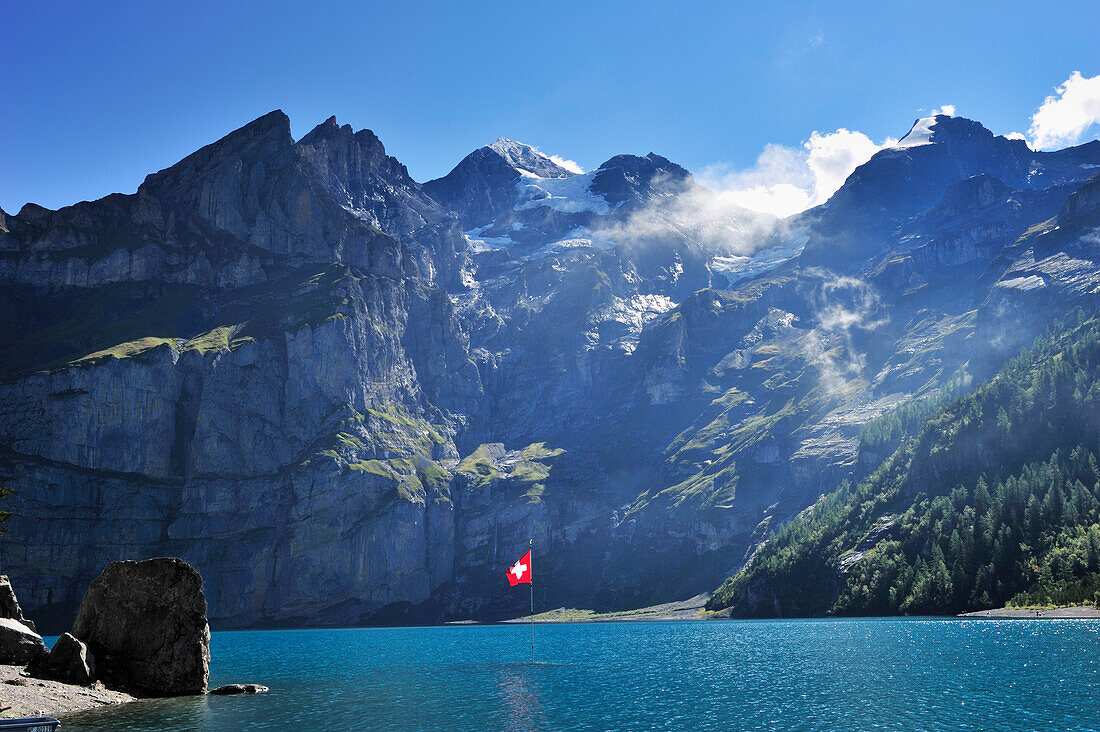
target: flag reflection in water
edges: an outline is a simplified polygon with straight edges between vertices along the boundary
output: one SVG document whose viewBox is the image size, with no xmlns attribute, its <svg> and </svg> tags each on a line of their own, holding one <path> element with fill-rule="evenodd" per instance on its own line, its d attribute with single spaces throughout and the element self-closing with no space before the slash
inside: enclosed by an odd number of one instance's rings
<svg viewBox="0 0 1100 732">
<path fill-rule="evenodd" d="M 510 730 L 523 730 L 542 729 L 546 727 L 546 720 L 539 695 L 530 675 L 537 670 L 526 664 L 505 667 L 500 673 L 497 685 L 502 704 L 503 728 Z"/>
</svg>

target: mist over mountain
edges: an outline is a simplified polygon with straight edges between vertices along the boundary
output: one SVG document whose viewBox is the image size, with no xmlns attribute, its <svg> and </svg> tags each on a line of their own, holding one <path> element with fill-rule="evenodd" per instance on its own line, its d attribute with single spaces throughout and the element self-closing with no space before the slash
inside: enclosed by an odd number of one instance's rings
<svg viewBox="0 0 1100 732">
<path fill-rule="evenodd" d="M 935 412 L 970 396 L 998 420 L 994 388 L 1020 353 L 1056 323 L 1089 323 L 1100 289 L 1100 141 L 1044 153 L 960 117 L 930 116 L 854 171 L 828 202 L 784 220 L 735 207 L 660 154 L 618 154 L 590 172 L 504 137 L 471 153 L 444 177 L 420 185 L 371 132 L 328 120 L 295 142 L 286 116 L 276 110 L 147 178 L 138 190 L 51 211 L 28 203 L 16 216 L 0 212 L 0 334 L 0 475 L 13 516 L 0 555 L 28 612 L 64 627 L 88 583 L 109 560 L 178 555 L 200 569 L 214 627 L 347 624 L 505 617 L 525 612 L 525 598 L 507 592 L 502 573 L 533 537 L 539 564 L 538 604 L 621 610 L 722 588 L 713 606 L 749 614 L 824 613 L 838 603 L 899 613 L 918 604 L 859 603 L 844 583 L 882 540 L 904 546 L 910 566 L 932 546 L 874 526 L 922 527 L 919 493 L 947 493 L 1002 461 L 1022 470 L 1066 445 L 1048 439 L 1073 409 L 1083 431 L 1096 427 L 1096 410 L 1081 411 L 1097 361 L 1079 353 L 1081 399 L 1052 403 L 1042 420 L 1020 406 L 1004 412 L 1018 436 L 1005 456 L 985 443 L 945 447 L 958 461 L 931 469 L 905 452 L 909 493 L 888 494 L 883 471 L 898 470 L 906 440 L 928 435 Z M 767 559 L 800 531 L 812 509 L 856 484 L 883 498 L 874 515 L 828 513 L 837 543 L 796 567 Z M 1031 589 L 1022 579 L 1014 587 L 920 598 L 922 611 L 953 611 Z M 809 575 L 827 577 L 814 602 L 792 603 L 782 589 Z M 1083 325 L 1036 351 L 1036 362 L 1096 336 Z M 1074 582 L 1100 570 L 1087 563 L 1051 569 L 1051 582 Z M 913 520 L 894 524 L 889 516 L 911 510 Z M 1039 555 L 1063 545 L 1033 541 Z"/>
</svg>

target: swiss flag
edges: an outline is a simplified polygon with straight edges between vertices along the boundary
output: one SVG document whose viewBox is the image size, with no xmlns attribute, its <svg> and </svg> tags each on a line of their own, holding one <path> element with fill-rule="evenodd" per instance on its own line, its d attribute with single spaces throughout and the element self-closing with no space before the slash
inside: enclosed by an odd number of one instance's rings
<svg viewBox="0 0 1100 732">
<path fill-rule="evenodd" d="M 510 567 L 507 573 L 508 580 L 511 586 L 524 583 L 531 584 L 532 580 L 531 567 L 531 551 L 528 551 L 523 557 Z"/>
</svg>

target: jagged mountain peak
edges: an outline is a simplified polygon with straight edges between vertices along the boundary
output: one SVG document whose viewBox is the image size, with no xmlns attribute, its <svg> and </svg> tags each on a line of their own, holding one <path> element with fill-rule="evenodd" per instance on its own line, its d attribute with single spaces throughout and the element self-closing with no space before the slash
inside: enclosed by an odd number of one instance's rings
<svg viewBox="0 0 1100 732">
<path fill-rule="evenodd" d="M 22 206 L 15 217 L 27 221 L 34 221 L 53 212 L 52 210 L 33 202 L 28 202 Z"/>
<path fill-rule="evenodd" d="M 350 124 L 339 125 L 335 116 L 331 116 L 304 136 L 296 145 L 323 173 L 335 175 L 346 185 L 351 182 L 349 178 L 370 174 L 378 175 L 402 186 L 416 187 L 403 164 L 393 157 L 388 155 L 380 138 L 370 129 L 354 131 Z"/>
<path fill-rule="evenodd" d="M 655 195 L 677 194 L 681 192 L 694 183 L 692 174 L 681 166 L 657 154 L 650 152 L 644 157 L 631 154 L 616 155 L 599 166 L 594 175 L 591 190 L 602 195 L 612 206 L 630 200 L 643 201 Z"/>
<path fill-rule="evenodd" d="M 992 140 L 994 134 L 978 122 L 967 118 L 944 114 L 938 114 L 918 119 L 914 122 L 908 133 L 892 146 L 893 149 L 908 149 L 938 143 L 947 143 L 975 138 L 985 140 Z"/>
<path fill-rule="evenodd" d="M 372 130 L 354 131 L 331 116 L 296 143 L 292 138 L 288 116 L 276 109 L 145 179 L 134 197 L 119 194 L 66 210 L 60 216 L 25 206 L 26 218 L 16 223 L 38 227 L 126 230 L 125 236 L 95 237 L 95 246 L 105 251 L 117 249 L 120 241 L 141 241 L 178 227 L 166 240 L 174 246 L 206 254 L 214 248 L 229 258 L 245 244 L 254 250 L 308 258 L 333 259 L 392 274 L 412 271 L 403 267 L 415 257 L 426 277 L 447 277 L 460 240 L 452 218 L 411 179 L 404 165 L 389 155 Z M 158 255 L 145 276 L 175 276 L 175 264 Z M 384 235 L 402 243 L 374 246 Z M 52 245 L 60 250 L 73 247 L 63 238 Z M 32 231 L 22 238 L 23 246 L 33 246 Z M 254 273 L 243 270 L 239 281 L 248 281 Z"/>
<path fill-rule="evenodd" d="M 215 151 L 224 153 L 248 150 L 269 140 L 283 147 L 288 147 L 293 144 L 289 117 L 282 110 L 277 109 L 257 118 L 183 159 L 181 164 L 207 151 L 211 152 Z"/>
<path fill-rule="evenodd" d="M 525 174 L 546 178 L 562 178 L 574 175 L 574 171 L 569 170 L 555 162 L 536 148 L 530 145 L 503 137 L 500 137 L 492 143 L 476 152 L 494 153 L 504 160 L 506 164 L 518 171 L 521 175 Z"/>
<path fill-rule="evenodd" d="M 628 174 L 648 176 L 659 174 L 672 175 L 679 178 L 685 178 L 691 175 L 685 168 L 660 155 L 651 152 L 644 156 L 640 156 L 632 154 L 621 154 L 613 156 L 598 167 L 597 171 L 620 169 Z"/>
<path fill-rule="evenodd" d="M 855 170 L 824 206 L 807 213 L 806 219 L 816 219 L 815 231 L 802 255 L 803 263 L 846 269 L 858 268 L 867 257 L 876 254 L 897 225 L 945 200 L 941 213 L 964 210 L 985 200 L 1004 199 L 1004 189 L 1037 191 L 1086 181 L 1100 162 L 1100 149 L 1084 145 L 1053 152 L 1032 151 L 1024 141 L 995 135 L 980 123 L 970 119 L 940 114 L 918 120 L 898 144 L 882 149 Z M 949 189 L 960 183 L 964 184 L 949 194 Z"/>
<path fill-rule="evenodd" d="M 881 150 L 854 171 L 827 204 L 830 209 L 870 205 L 874 210 L 887 212 L 892 219 L 904 218 L 936 203 L 949 186 L 974 176 L 986 173 L 1013 189 L 1035 189 L 1087 179 L 1100 151 L 1084 145 L 1053 152 L 1032 151 L 1024 141 L 995 135 L 979 122 L 962 117 L 939 114 L 916 120 L 908 133 L 896 143 Z"/>
<path fill-rule="evenodd" d="M 227 135 L 214 144 L 219 144 L 231 139 L 245 139 L 273 133 L 284 134 L 287 138 L 292 140 L 290 130 L 290 118 L 280 109 L 276 109 L 257 118 Z"/>
<path fill-rule="evenodd" d="M 236 166 L 237 161 L 246 163 L 257 160 L 273 160 L 294 145 L 289 118 L 280 110 L 274 110 L 231 132 L 215 142 L 205 146 L 168 168 L 147 176 L 139 190 L 167 194 L 205 176 L 224 165 Z"/>
<path fill-rule="evenodd" d="M 335 114 L 317 126 L 297 142 L 298 146 L 315 146 L 330 141 L 340 140 L 344 141 L 355 140 L 361 147 L 377 151 L 378 155 L 385 156 L 385 148 L 379 137 L 371 130 L 365 128 L 355 132 L 350 124 L 338 124 Z"/>
<path fill-rule="evenodd" d="M 323 122 L 316 126 L 298 141 L 299 145 L 309 145 L 319 140 L 330 139 L 343 135 L 349 137 L 353 135 L 353 130 L 349 124 L 340 125 L 337 121 L 336 115 L 332 115 Z"/>
<path fill-rule="evenodd" d="M 517 182 L 523 179 L 567 179 L 577 174 L 561 166 L 532 146 L 502 137 L 488 145 L 479 148 L 465 157 L 445 176 L 425 183 L 422 188 L 429 196 L 457 213 L 465 226 L 471 228 L 485 224 L 495 219 L 500 212 L 510 210 L 515 202 Z"/>
<path fill-rule="evenodd" d="M 257 174 L 265 175 L 292 162 L 297 155 L 303 155 L 317 166 L 323 160 L 336 168 L 336 175 L 373 173 L 404 186 L 416 187 L 404 165 L 388 155 L 380 139 L 369 128 L 356 131 L 348 124 L 340 125 L 333 115 L 295 142 L 291 134 L 290 119 L 280 110 L 275 110 L 258 118 L 188 156 L 173 166 L 147 177 L 142 187 L 148 193 L 163 194 L 186 187 L 197 180 L 226 173 L 225 166 L 235 169 L 242 164 L 247 168 L 255 164 L 261 167 Z"/>
</svg>

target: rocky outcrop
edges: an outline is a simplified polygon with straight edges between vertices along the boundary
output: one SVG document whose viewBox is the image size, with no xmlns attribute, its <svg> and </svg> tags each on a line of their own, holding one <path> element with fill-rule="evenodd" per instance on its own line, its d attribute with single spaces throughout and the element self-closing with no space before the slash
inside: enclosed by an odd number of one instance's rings
<svg viewBox="0 0 1100 732">
<path fill-rule="evenodd" d="M 1049 322 L 1074 309 L 1093 310 L 1100 287 L 1100 176 L 1094 177 L 1072 191 L 1055 217 L 1037 222 L 993 260 L 984 276 L 988 290 L 977 312 L 979 332 L 1002 351 L 1010 351 L 1022 346 Z"/>
<path fill-rule="evenodd" d="M 47 655 L 40 657 L 28 665 L 27 672 L 33 677 L 54 680 L 77 685 L 88 685 L 96 680 L 96 670 L 94 657 L 89 650 L 87 645 L 68 633 L 63 633 L 58 639 Z"/>
<path fill-rule="evenodd" d="M 654 198 L 675 196 L 689 191 L 694 185 L 693 177 L 687 170 L 660 155 L 650 153 L 644 157 L 633 155 L 617 155 L 602 164 L 595 172 L 591 186 L 592 191 L 600 195 L 613 207 L 626 206 L 636 208 L 643 206 Z"/>
<path fill-rule="evenodd" d="M 201 579 L 197 571 L 181 560 L 165 558 L 138 562 L 130 561 L 110 563 L 88 589 L 78 612 L 72 635 L 86 643 L 95 659 L 97 675 L 106 682 L 153 696 L 171 696 L 206 693 L 209 674 L 209 630 Z"/>
<path fill-rule="evenodd" d="M 0 618 L 0 664 L 25 665 L 43 656 L 47 652 L 42 639 L 38 634 L 19 621 L 9 618 Z"/>
<path fill-rule="evenodd" d="M 31 630 L 35 632 L 36 628 L 33 622 L 23 616 L 22 609 L 17 599 L 8 575 L 0 575 L 0 618 L 8 618 L 13 619 L 27 626 Z"/>
<path fill-rule="evenodd" d="M 1086 220 L 1090 218 L 1095 218 L 1100 211 L 1100 175 L 1093 178 L 1070 195 L 1065 204 L 1059 213 L 1059 221 L 1066 225 L 1079 220 Z"/>
<path fill-rule="evenodd" d="M 255 684 L 230 684 L 218 687 L 209 691 L 210 695 L 228 695 L 251 694 L 267 693 L 270 690 L 266 686 Z"/>
</svg>

